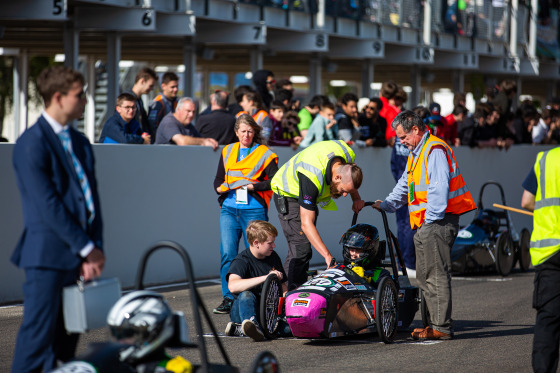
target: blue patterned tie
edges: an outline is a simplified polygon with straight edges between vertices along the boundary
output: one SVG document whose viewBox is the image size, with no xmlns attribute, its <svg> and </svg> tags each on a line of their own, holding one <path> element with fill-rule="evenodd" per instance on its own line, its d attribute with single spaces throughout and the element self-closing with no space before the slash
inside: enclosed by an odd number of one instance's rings
<svg viewBox="0 0 560 374">
<path fill-rule="evenodd" d="M 95 209 L 91 192 L 91 189 L 86 175 L 77 157 L 73 151 L 71 145 L 70 140 L 70 136 L 68 130 L 64 130 L 57 134 L 62 143 L 64 149 L 70 157 L 75 170 L 79 180 L 81 188 L 85 198 L 86 206 L 90 214 L 88 219 L 88 223 L 91 224 L 95 217 Z"/>
</svg>

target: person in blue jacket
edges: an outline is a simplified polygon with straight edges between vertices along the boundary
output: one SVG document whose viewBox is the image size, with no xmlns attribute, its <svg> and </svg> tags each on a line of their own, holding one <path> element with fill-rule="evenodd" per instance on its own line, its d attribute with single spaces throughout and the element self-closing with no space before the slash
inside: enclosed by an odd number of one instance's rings
<svg viewBox="0 0 560 374">
<path fill-rule="evenodd" d="M 135 118 L 137 108 L 135 97 L 129 93 L 123 93 L 118 96 L 117 101 L 116 110 L 113 116 L 108 119 L 103 128 L 101 135 L 99 139 L 99 143 L 118 144 L 151 144 L 151 136 L 147 133 L 142 133 L 141 124 Z"/>
</svg>

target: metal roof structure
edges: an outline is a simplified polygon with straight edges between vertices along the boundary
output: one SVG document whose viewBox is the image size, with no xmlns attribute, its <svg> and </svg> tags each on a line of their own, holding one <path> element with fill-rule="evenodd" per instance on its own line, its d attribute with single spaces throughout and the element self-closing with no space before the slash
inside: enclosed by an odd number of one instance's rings
<svg viewBox="0 0 560 374">
<path fill-rule="evenodd" d="M 277 76 L 304 75 L 309 77 L 309 94 L 321 93 L 328 79 L 343 79 L 360 82 L 362 96 L 371 96 L 371 82 L 390 79 L 413 88 L 408 100 L 412 106 L 420 101 L 420 89 L 435 90 L 444 86 L 457 91 L 469 91 L 471 76 L 480 74 L 517 80 L 520 92 L 548 98 L 556 96 L 560 64 L 553 60 L 540 62 L 536 57 L 536 15 L 537 0 L 525 5 L 516 0 L 465 0 L 461 15 L 464 19 L 462 34 L 445 32 L 444 11 L 453 5 L 453 1 L 378 0 L 44 0 L 3 0 L 0 9 L 0 54 L 15 56 L 16 133 L 22 132 L 27 123 L 27 62 L 30 56 L 64 54 L 66 65 L 77 67 L 79 59 L 86 59 L 86 80 L 94 79 L 94 64 L 98 59 L 106 62 L 108 77 L 107 105 L 112 107 L 118 92 L 119 60 L 141 61 L 151 65 L 185 65 L 183 93 L 193 96 L 195 71 L 252 71 L 264 67 L 275 72 Z M 86 115 L 86 134 L 93 138 L 93 114 L 91 110 Z M 87 96 L 94 100 L 93 90 Z"/>
</svg>

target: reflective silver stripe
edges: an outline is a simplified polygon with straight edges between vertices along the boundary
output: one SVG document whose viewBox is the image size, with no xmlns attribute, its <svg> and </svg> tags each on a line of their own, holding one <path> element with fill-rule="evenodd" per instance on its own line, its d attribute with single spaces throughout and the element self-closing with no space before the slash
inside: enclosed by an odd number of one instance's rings
<svg viewBox="0 0 560 374">
<path fill-rule="evenodd" d="M 545 191 L 546 180 L 545 177 L 546 163 L 546 159 L 549 151 L 545 151 L 539 162 L 540 174 L 539 187 L 540 185 L 541 195 L 539 199 L 544 200 L 546 196 Z"/>
<path fill-rule="evenodd" d="M 319 196 L 321 196 L 323 192 L 325 183 L 324 182 L 324 177 L 322 171 L 316 167 L 307 163 L 300 161 L 295 166 L 295 170 L 296 170 L 300 167 L 307 171 L 311 172 L 317 179 L 321 187 L 319 192 Z"/>
<path fill-rule="evenodd" d="M 428 183 L 425 183 L 426 179 L 427 161 L 428 156 L 432 147 L 436 145 L 441 145 L 445 147 L 447 151 L 447 158 L 451 161 L 451 165 L 452 171 L 450 171 L 450 180 L 458 176 L 460 173 L 451 151 L 447 144 L 438 142 L 433 142 L 425 151 L 424 160 L 424 164 L 426 167 L 422 167 L 421 174 L 421 183 L 415 186 L 415 191 L 426 192 L 428 187 Z"/>
<path fill-rule="evenodd" d="M 454 191 L 449 191 L 448 198 L 449 199 L 451 199 L 462 195 L 468 192 L 468 189 L 466 185 Z"/>
<path fill-rule="evenodd" d="M 285 168 L 282 174 L 282 190 L 287 193 L 290 194 L 291 194 L 287 178 L 288 170 L 290 166 L 290 164 L 286 164 Z M 277 192 L 279 191 L 275 191 L 273 192 Z"/>
<path fill-rule="evenodd" d="M 531 241 L 530 243 L 530 247 L 533 248 L 540 248 L 551 247 L 560 245 L 560 238 L 553 238 L 551 239 L 544 239 L 537 241 Z"/>
<path fill-rule="evenodd" d="M 344 142 L 341 140 L 340 140 L 333 141 L 336 143 L 341 147 L 345 155 L 346 159 L 346 160 L 348 163 L 352 163 L 353 162 L 351 156 L 346 147 Z"/>
<path fill-rule="evenodd" d="M 535 210 L 546 207 L 551 207 L 555 206 L 560 207 L 560 198 L 549 198 L 545 199 L 542 199 L 538 201 L 535 202 Z"/>
<path fill-rule="evenodd" d="M 272 151 L 268 150 L 267 150 L 252 169 L 245 175 L 241 171 L 237 170 L 228 170 L 228 176 L 234 177 L 238 177 L 252 179 L 260 169 L 266 161 L 273 153 Z M 229 153 L 228 156 L 229 158 Z"/>
<path fill-rule="evenodd" d="M 242 179 L 244 180 L 239 180 L 234 182 L 234 183 L 229 184 L 229 188 L 230 190 L 233 189 L 246 185 L 251 184 L 252 182 L 246 179 Z"/>
<path fill-rule="evenodd" d="M 226 154 L 224 158 L 224 165 L 227 165 L 227 162 L 234 146 L 234 144 L 231 144 L 226 147 Z"/>
<path fill-rule="evenodd" d="M 427 203 L 419 203 L 421 204 L 414 205 L 410 205 L 409 204 L 408 209 L 410 213 L 425 209 L 427 208 Z"/>
</svg>

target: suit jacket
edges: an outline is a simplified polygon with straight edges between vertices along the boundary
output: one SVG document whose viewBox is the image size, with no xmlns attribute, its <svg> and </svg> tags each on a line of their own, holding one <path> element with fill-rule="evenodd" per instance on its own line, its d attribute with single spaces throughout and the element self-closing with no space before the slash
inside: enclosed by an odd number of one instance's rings
<svg viewBox="0 0 560 374">
<path fill-rule="evenodd" d="M 24 231 L 10 259 L 17 266 L 23 268 L 41 267 L 64 270 L 70 270 L 79 267 L 82 261 L 79 251 L 91 240 L 97 248 L 102 248 L 102 220 L 94 168 L 94 156 L 92 148 L 87 138 L 73 128 L 69 129 L 73 149 L 87 176 L 91 190 L 95 208 L 95 218 L 91 224 L 87 224 L 87 209 L 83 193 L 74 168 L 58 137 L 42 115 L 35 125 L 26 130 L 18 140 L 13 153 L 13 163 L 23 206 Z"/>
</svg>

